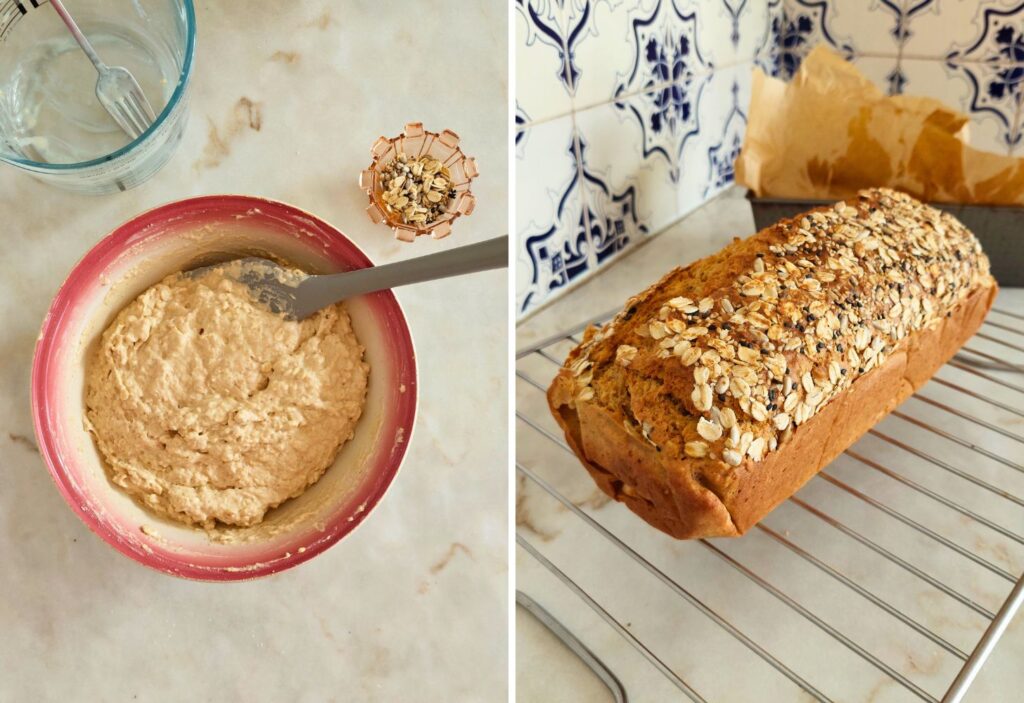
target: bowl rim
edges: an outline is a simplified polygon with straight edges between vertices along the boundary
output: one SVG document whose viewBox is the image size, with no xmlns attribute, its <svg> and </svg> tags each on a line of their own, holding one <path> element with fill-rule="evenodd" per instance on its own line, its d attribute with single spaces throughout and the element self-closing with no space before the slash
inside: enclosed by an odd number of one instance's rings
<svg viewBox="0 0 1024 703">
<path fill-rule="evenodd" d="M 199 196 L 168 202 L 131 217 L 93 245 L 71 269 L 55 295 L 41 325 L 33 356 L 30 387 L 30 396 L 34 430 L 39 448 L 51 478 L 68 505 L 89 529 L 120 553 L 145 566 L 173 576 L 202 581 L 231 581 L 250 580 L 286 570 L 311 559 L 335 544 L 358 527 L 380 502 L 394 481 L 405 458 L 414 430 L 418 404 L 418 363 L 408 322 L 400 303 L 390 289 L 375 293 L 400 324 L 389 332 L 399 346 L 399 352 L 411 361 L 406 391 L 401 395 L 396 413 L 405 438 L 391 454 L 362 507 L 351 514 L 341 513 L 329 522 L 321 533 L 314 533 L 306 544 L 270 561 L 262 562 L 249 559 L 236 565 L 200 566 L 185 558 L 177 559 L 155 552 L 141 552 L 131 546 L 125 538 L 102 522 L 86 507 L 58 456 L 55 435 L 49 415 L 51 407 L 46 389 L 51 376 L 49 370 L 59 348 L 53 337 L 64 317 L 78 298 L 78 289 L 94 267 L 110 262 L 123 252 L 161 233 L 153 224 L 170 221 L 183 212 L 236 205 L 241 214 L 257 208 L 263 217 L 269 215 L 262 207 L 314 225 L 342 247 L 344 254 L 359 268 L 374 265 L 361 248 L 334 226 L 317 216 L 285 202 L 254 196 L 225 194 Z"/>
</svg>

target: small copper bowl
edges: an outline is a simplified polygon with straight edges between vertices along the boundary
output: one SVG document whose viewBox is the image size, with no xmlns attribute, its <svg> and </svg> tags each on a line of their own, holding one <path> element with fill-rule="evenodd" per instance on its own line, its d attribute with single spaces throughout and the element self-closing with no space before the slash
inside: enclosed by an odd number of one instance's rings
<svg viewBox="0 0 1024 703">
<path fill-rule="evenodd" d="M 410 242 L 420 235 L 429 235 L 435 239 L 442 239 L 450 234 L 454 221 L 464 215 L 470 215 L 474 210 L 476 200 L 470 189 L 471 181 L 479 174 L 475 159 L 465 155 L 459 147 L 460 136 L 450 130 L 436 133 L 424 130 L 421 122 L 407 124 L 402 135 L 389 139 L 381 136 L 371 148 L 372 161 L 368 169 L 361 171 L 359 185 L 368 195 L 370 203 L 366 211 L 371 220 L 376 223 L 385 223 L 392 228 L 397 239 Z M 399 153 L 404 153 L 415 160 L 426 154 L 439 161 L 450 173 L 451 186 L 455 193 L 443 215 L 432 221 L 423 223 L 405 223 L 400 213 L 389 208 L 382 199 L 383 189 L 381 171 L 396 158 Z"/>
</svg>

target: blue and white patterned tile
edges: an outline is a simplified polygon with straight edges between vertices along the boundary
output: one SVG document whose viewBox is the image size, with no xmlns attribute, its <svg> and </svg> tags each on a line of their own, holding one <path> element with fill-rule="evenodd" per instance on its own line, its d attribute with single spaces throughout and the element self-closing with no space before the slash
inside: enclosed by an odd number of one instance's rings
<svg viewBox="0 0 1024 703">
<path fill-rule="evenodd" d="M 632 21 L 646 12 L 644 6 L 653 4 L 658 0 L 567 0 L 567 17 L 572 29 L 570 52 L 575 105 L 578 110 L 612 100 L 620 76 L 626 73 L 633 64 L 634 52 L 632 37 Z"/>
<path fill-rule="evenodd" d="M 523 108 L 517 99 L 514 117 L 515 143 L 516 147 L 516 155 L 518 159 L 520 155 L 519 145 L 525 142 L 525 131 L 532 121 L 528 113 Z"/>
<path fill-rule="evenodd" d="M 827 32 L 837 46 L 848 45 L 857 55 L 898 56 L 906 21 L 920 1 L 916 2 L 905 0 L 829 0 L 828 13 L 825 18 Z"/>
<path fill-rule="evenodd" d="M 830 46 L 833 50 L 847 58 L 851 58 L 856 51 L 853 37 L 847 33 L 840 33 L 834 24 L 835 4 L 826 0 L 783 0 L 782 14 L 778 34 L 778 76 L 787 80 L 793 76 L 805 56 L 820 42 Z"/>
<path fill-rule="evenodd" d="M 863 74 L 868 78 L 886 95 L 897 95 L 902 93 L 906 82 L 905 74 L 901 69 L 898 57 L 894 56 L 879 57 L 869 56 L 856 56 L 851 59 L 851 63 Z"/>
<path fill-rule="evenodd" d="M 580 136 L 581 167 L 580 171 L 586 222 L 589 234 L 589 246 L 593 252 L 598 267 L 607 264 L 628 247 L 650 233 L 660 204 L 655 202 L 658 185 L 657 176 L 650 176 L 640 173 L 617 184 L 607 173 L 591 167 L 589 162 L 595 158 L 590 153 L 590 145 Z M 641 201 L 652 210 L 641 212 Z"/>
<path fill-rule="evenodd" d="M 919 16 L 937 6 L 936 0 L 879 0 L 894 17 L 896 23 L 890 30 L 890 34 L 895 37 L 901 49 L 901 56 L 905 55 L 908 40 L 916 33 L 911 27 Z"/>
<path fill-rule="evenodd" d="M 682 153 L 680 185 L 677 196 L 679 216 L 685 215 L 733 184 L 735 179 L 734 164 L 741 148 L 747 123 L 753 65 L 747 63 L 725 69 L 716 70 L 710 77 L 704 89 L 700 105 L 701 132 Z"/>
<path fill-rule="evenodd" d="M 710 0 L 698 4 L 700 43 L 710 61 L 717 69 L 753 60 L 765 43 L 770 24 L 770 5 L 764 0 Z M 781 5 L 781 0 L 776 0 L 775 5 Z"/>
<path fill-rule="evenodd" d="M 998 126 L 1001 141 L 1010 153 L 1019 150 L 1022 143 L 1021 114 L 1024 103 L 1024 2 L 1019 1 L 1013 6 L 1004 8 L 988 6 L 981 8 L 974 22 L 974 31 L 967 39 L 951 45 L 945 57 L 946 66 L 970 84 L 969 112 L 973 121 L 989 122 Z"/>
<path fill-rule="evenodd" d="M 901 68 L 906 78 L 905 94 L 918 95 L 934 98 L 953 108 L 970 116 L 969 143 L 976 148 L 1002 154 L 1010 154 L 1021 142 L 1021 131 L 1017 119 L 1014 99 L 1019 93 L 1000 92 L 960 67 L 951 67 L 943 61 L 903 59 Z M 1000 80 L 997 73 L 989 79 L 996 82 Z M 999 97 L 992 97 L 995 92 Z"/>
<path fill-rule="evenodd" d="M 515 226 L 517 237 L 517 315 L 522 315 L 546 301 L 553 295 L 585 276 L 596 259 L 588 247 L 583 215 L 583 206 L 575 146 L 575 132 L 571 115 L 530 127 L 517 136 L 515 185 L 516 189 Z"/>
<path fill-rule="evenodd" d="M 572 107 L 571 96 L 571 86 L 568 76 L 568 61 L 564 37 L 565 31 L 565 10 L 562 0 L 515 0 L 515 54 L 517 104 L 531 120 L 543 120 L 569 113 Z"/>
<path fill-rule="evenodd" d="M 674 178 L 678 144 L 685 138 L 682 131 L 692 108 L 673 101 L 668 89 L 598 106 L 576 113 L 580 139 L 586 203 L 595 239 L 595 248 L 602 264 L 613 253 L 664 227 L 676 218 L 676 182 Z"/>
<path fill-rule="evenodd" d="M 592 7 L 591 21 L 576 45 L 575 58 L 580 73 L 576 90 L 576 105 L 578 109 L 645 92 L 656 86 L 684 79 L 688 76 L 710 71 L 711 63 L 703 50 L 698 30 L 699 22 L 694 0 L 620 0 L 615 4 L 610 0 L 569 0 Z"/>
<path fill-rule="evenodd" d="M 669 179 L 676 183 L 679 179 L 679 160 L 688 143 L 701 131 L 699 106 L 702 93 L 711 73 L 695 74 L 682 73 L 678 82 L 662 84 L 646 92 L 621 98 L 610 105 L 622 116 L 625 122 L 632 123 L 638 130 L 638 151 L 645 160 L 660 161 L 668 167 Z"/>
<path fill-rule="evenodd" d="M 756 66 L 772 77 L 780 74 L 780 48 L 781 36 L 785 26 L 786 18 L 784 11 L 783 0 L 768 0 L 765 4 L 766 20 L 753 60 Z"/>
<path fill-rule="evenodd" d="M 909 4 L 915 10 L 906 23 L 907 36 L 903 49 L 903 57 L 913 59 L 944 59 L 953 51 L 966 58 L 972 55 L 994 53 L 987 48 L 998 43 L 999 28 L 1008 25 L 1015 26 L 1019 36 L 1024 3 L 1020 0 L 988 0 L 981 2 L 974 0 L 915 0 Z M 968 50 L 976 45 L 975 51 Z"/>
</svg>

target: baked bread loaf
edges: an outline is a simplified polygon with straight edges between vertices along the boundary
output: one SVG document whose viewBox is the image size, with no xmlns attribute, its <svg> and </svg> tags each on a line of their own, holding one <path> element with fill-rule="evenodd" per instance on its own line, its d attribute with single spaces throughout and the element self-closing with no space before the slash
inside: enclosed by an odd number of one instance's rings
<svg viewBox="0 0 1024 703">
<path fill-rule="evenodd" d="M 549 404 L 570 445 L 601 489 L 656 527 L 678 538 L 742 535 L 929 379 L 980 326 L 998 290 L 976 238 L 951 216 L 894 190 L 870 189 L 849 200 L 782 221 L 745 240 L 738 239 L 717 254 L 675 270 L 634 298 L 606 326 L 587 329 L 582 343 L 572 351 L 548 391 Z"/>
</svg>

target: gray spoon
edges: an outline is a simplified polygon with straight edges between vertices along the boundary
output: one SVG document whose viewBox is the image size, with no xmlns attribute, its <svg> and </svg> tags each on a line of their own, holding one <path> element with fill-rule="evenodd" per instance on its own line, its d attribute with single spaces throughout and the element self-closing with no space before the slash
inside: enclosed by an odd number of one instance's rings
<svg viewBox="0 0 1024 703">
<path fill-rule="evenodd" d="M 237 280 L 250 288 L 254 296 L 274 311 L 290 319 L 302 320 L 328 305 L 359 295 L 419 282 L 508 267 L 508 236 L 501 237 L 447 251 L 394 263 L 336 274 L 318 275 L 303 275 L 296 280 L 287 268 L 267 259 L 251 257 L 234 260 L 227 270 Z M 214 267 L 208 266 L 189 271 L 187 275 L 194 277 Z"/>
</svg>

